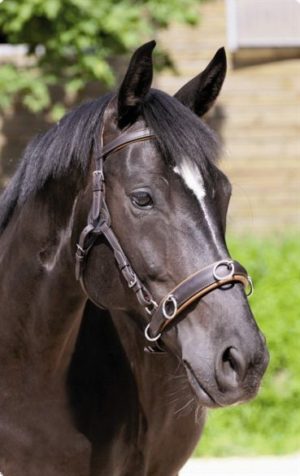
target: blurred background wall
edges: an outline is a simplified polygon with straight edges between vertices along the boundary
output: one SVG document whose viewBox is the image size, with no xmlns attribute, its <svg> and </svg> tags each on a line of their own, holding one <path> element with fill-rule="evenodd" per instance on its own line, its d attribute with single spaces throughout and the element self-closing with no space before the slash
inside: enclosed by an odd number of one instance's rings
<svg viewBox="0 0 300 476">
<path fill-rule="evenodd" d="M 193 27 L 175 23 L 165 31 L 157 33 L 158 42 L 168 51 L 175 64 L 177 74 L 169 70 L 156 74 L 155 85 L 172 94 L 186 81 L 205 67 L 220 46 L 226 46 L 229 60 L 229 70 L 222 93 L 210 118 L 212 123 L 220 132 L 224 146 L 221 166 L 229 176 L 233 184 L 233 195 L 228 220 L 230 229 L 244 233 L 252 232 L 259 233 L 283 231 L 300 228 L 300 141 L 299 137 L 300 123 L 300 39 L 295 37 L 300 30 L 300 16 L 294 15 L 300 11 L 300 4 L 298 0 L 245 0 L 238 2 L 231 0 L 213 0 L 199 3 L 199 26 Z M 3 185 L 14 169 L 17 161 L 30 138 L 48 127 L 50 123 L 45 116 L 30 113 L 17 104 L 14 110 L 4 116 L 0 113 L 0 176 Z M 241 26 L 241 33 L 245 32 L 245 25 L 257 26 L 256 43 L 251 47 L 251 29 L 238 38 L 236 20 Z M 284 43 L 284 31 L 274 40 L 273 36 L 280 24 L 287 25 L 286 31 L 291 37 L 288 44 Z M 232 13 L 235 4 L 243 5 L 246 15 L 234 20 Z M 288 7 L 293 9 L 290 16 L 295 18 L 295 26 L 283 19 L 282 13 L 287 12 Z M 264 4 L 272 8 L 273 16 L 259 14 L 259 8 Z M 88 91 L 87 96 L 96 96 L 100 94 L 100 89 L 93 87 Z M 22 64 L 22 51 L 15 52 L 18 61 Z M 3 48 L 0 52 L 0 63 L 6 60 Z M 263 26 L 259 30 L 258 18 Z M 239 39 L 243 47 L 239 48 Z"/>
<path fill-rule="evenodd" d="M 203 69 L 220 46 L 226 46 L 229 59 L 229 71 L 215 111 L 224 144 L 224 152 L 221 165 L 232 181 L 233 187 L 233 197 L 229 214 L 229 227 L 234 231 L 262 233 L 280 231 L 300 227 L 300 3 L 294 0 L 290 3 L 299 13 L 295 20 L 298 26 L 298 36 L 288 48 L 284 46 L 284 38 L 278 37 L 276 43 L 272 36 L 272 15 L 262 19 L 262 23 L 269 26 L 269 37 L 257 42 L 256 48 L 244 48 L 233 52 L 228 49 L 228 43 L 234 27 L 230 21 L 227 3 L 221 0 L 203 3 L 201 10 L 202 19 L 198 27 L 191 27 L 175 25 L 158 38 L 170 52 L 178 69 L 179 76 L 175 76 L 167 72 L 160 74 L 157 80 L 158 87 L 171 93 L 175 92 L 186 81 Z M 278 19 L 285 25 L 288 33 L 293 32 L 292 24 L 287 22 L 282 14 L 288 7 L 289 0 L 278 1 L 278 12 L 274 7 L 277 0 L 267 1 L 272 7 L 275 30 Z M 252 17 L 247 13 L 249 22 L 257 22 L 260 17 L 258 9 L 266 0 L 251 0 L 246 7 L 251 7 Z M 273 47 L 265 47 L 273 40 Z M 298 41 L 298 48 L 293 45 Z M 233 62 L 238 63 L 233 68 Z"/>
</svg>

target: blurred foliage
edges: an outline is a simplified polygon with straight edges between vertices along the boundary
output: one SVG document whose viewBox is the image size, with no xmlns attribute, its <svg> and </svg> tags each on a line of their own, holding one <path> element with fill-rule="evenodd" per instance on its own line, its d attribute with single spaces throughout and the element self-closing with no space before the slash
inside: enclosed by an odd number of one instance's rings
<svg viewBox="0 0 300 476">
<path fill-rule="evenodd" d="M 56 85 L 62 86 L 66 94 L 76 94 L 89 80 L 98 80 L 108 87 L 112 87 L 116 78 L 108 60 L 116 55 L 120 55 L 132 50 L 153 37 L 157 29 L 167 27 L 172 21 L 178 21 L 195 24 L 199 18 L 198 6 L 201 0 L 121 0 L 117 2 L 113 0 L 1 0 L 0 5 L 0 29 L 9 44 L 25 44 L 28 48 L 28 61 L 22 66 L 17 66 L 11 63 L 6 64 L 0 68 L 0 107 L 4 108 L 10 105 L 18 93 L 24 105 L 34 112 L 44 110 L 49 107 L 51 102 L 49 88 Z M 60 115 L 63 111 L 61 103 L 54 106 Z"/>
<path fill-rule="evenodd" d="M 292 236 L 284 238 L 262 239 L 247 238 L 239 241 L 230 240 L 231 255 L 245 265 L 254 279 L 255 293 L 249 300 L 256 319 L 267 340 L 270 356 L 270 363 L 257 399 L 241 406 L 210 411 L 202 439 L 196 451 L 197 456 L 209 455 L 214 456 L 273 454 L 282 454 L 300 451 L 300 414 L 299 410 L 300 392 L 300 252 L 299 237 Z"/>
</svg>

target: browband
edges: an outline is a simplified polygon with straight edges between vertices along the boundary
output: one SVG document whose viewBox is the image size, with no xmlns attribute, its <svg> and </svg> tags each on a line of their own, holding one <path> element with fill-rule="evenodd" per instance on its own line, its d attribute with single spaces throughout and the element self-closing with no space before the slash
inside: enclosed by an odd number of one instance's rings
<svg viewBox="0 0 300 476">
<path fill-rule="evenodd" d="M 104 146 L 103 146 L 101 155 L 104 159 L 108 155 L 118 150 L 131 143 L 137 142 L 150 139 L 155 138 L 148 128 L 139 130 L 126 132 L 125 132 Z"/>
</svg>

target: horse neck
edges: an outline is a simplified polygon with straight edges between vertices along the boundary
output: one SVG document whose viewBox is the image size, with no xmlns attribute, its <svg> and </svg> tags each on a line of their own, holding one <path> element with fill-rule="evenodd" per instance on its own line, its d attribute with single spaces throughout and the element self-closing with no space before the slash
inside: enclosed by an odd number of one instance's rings
<svg viewBox="0 0 300 476">
<path fill-rule="evenodd" d="M 35 367 L 47 377 L 64 373 L 67 367 L 73 350 L 85 299 L 74 277 L 74 261 L 71 241 L 75 204 L 75 191 L 63 186 L 58 194 L 58 185 L 54 184 L 30 199 L 14 213 L 9 223 L 0 238 L 0 263 L 3 270 L 0 279 L 0 318 L 2 331 L 0 336 L 2 359 L 8 366 L 24 372 L 24 369 Z"/>
<path fill-rule="evenodd" d="M 161 462 L 161 455 L 160 450 L 167 440 L 170 448 L 177 447 L 181 450 L 176 456 L 182 464 L 191 454 L 200 436 L 205 420 L 205 409 L 197 405 L 183 366 L 174 355 L 170 352 L 155 355 L 144 351 L 145 342 L 143 337 L 143 333 L 131 315 L 125 312 L 113 311 L 111 315 L 132 370 L 140 404 L 139 409 L 142 420 L 148 422 L 147 434 L 146 439 L 143 443 L 143 450 L 148 460 Z M 145 427 L 144 422 L 140 429 L 142 435 Z"/>
<path fill-rule="evenodd" d="M 123 311 L 111 311 L 112 319 L 119 335 L 119 337 L 131 366 L 138 388 L 140 401 L 147 414 L 151 414 L 157 407 L 161 407 L 162 400 L 169 401 L 171 393 L 174 394 L 174 381 L 176 386 L 180 381 L 180 387 L 186 387 L 186 391 L 190 393 L 190 389 L 184 369 L 177 357 L 168 351 L 165 353 L 155 355 L 147 352 L 145 348 L 148 344 L 144 337 L 143 328 L 140 323 L 145 321 L 139 316 L 130 314 Z M 177 397 L 180 404 L 181 395 L 180 391 Z M 183 392 L 181 397 L 186 398 L 186 393 Z M 177 401 L 175 407 L 177 407 Z"/>
</svg>

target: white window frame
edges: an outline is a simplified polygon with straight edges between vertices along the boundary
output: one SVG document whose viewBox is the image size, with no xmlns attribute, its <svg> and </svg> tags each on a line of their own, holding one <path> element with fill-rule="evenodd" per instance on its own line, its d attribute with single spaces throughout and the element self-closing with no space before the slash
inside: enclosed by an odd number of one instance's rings
<svg viewBox="0 0 300 476">
<path fill-rule="evenodd" d="M 262 38 L 256 38 L 254 37 L 245 41 L 239 36 L 238 13 L 238 9 L 244 0 L 226 0 L 226 4 L 228 40 L 228 46 L 230 50 L 234 52 L 241 48 L 273 48 L 300 47 L 300 0 L 281 0 L 283 5 L 286 1 L 292 2 L 292 1 L 299 5 L 299 34 L 294 37 L 276 37 L 276 34 L 273 36 Z M 264 0 L 260 0 L 261 4 L 263 4 Z M 281 21 L 285 21 L 283 17 Z M 257 8 L 256 4 L 255 8 Z"/>
</svg>

